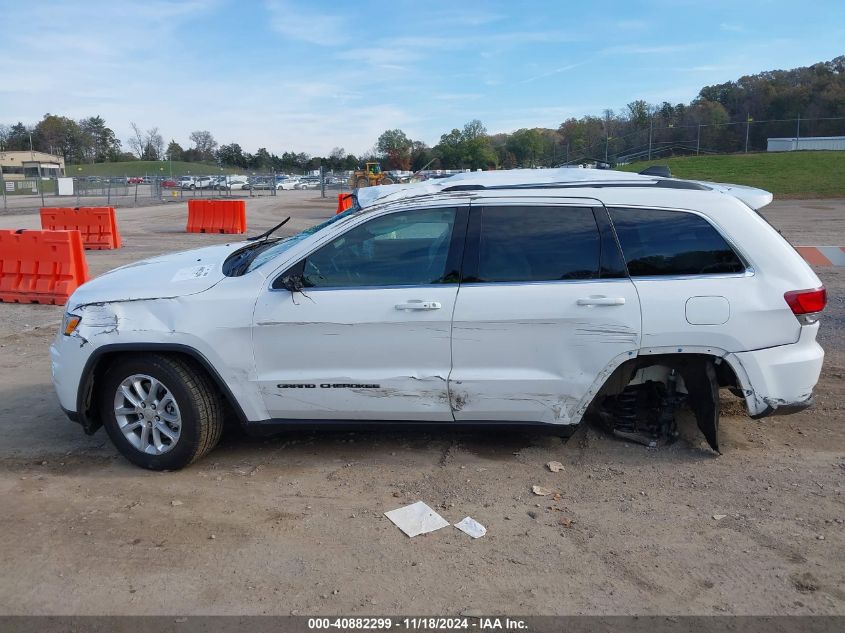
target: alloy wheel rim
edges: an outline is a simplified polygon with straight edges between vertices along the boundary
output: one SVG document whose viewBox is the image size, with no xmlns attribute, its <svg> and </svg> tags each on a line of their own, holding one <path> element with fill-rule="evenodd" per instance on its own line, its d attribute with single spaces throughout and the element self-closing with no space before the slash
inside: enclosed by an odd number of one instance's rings
<svg viewBox="0 0 845 633">
<path fill-rule="evenodd" d="M 167 386 L 156 378 L 145 374 L 135 374 L 124 379 L 116 389 L 114 400 L 114 412 L 119 429 L 130 444 L 137 450 L 145 454 L 160 455 L 168 452 L 175 447 L 181 434 L 182 421 L 178 403 Z"/>
</svg>

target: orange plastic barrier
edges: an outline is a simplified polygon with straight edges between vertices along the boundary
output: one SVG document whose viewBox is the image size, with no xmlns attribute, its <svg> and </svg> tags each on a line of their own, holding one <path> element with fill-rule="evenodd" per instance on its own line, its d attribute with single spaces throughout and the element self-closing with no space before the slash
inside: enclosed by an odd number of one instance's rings
<svg viewBox="0 0 845 633">
<path fill-rule="evenodd" d="M 49 230 L 77 230 L 81 233 L 84 247 L 93 250 L 107 250 L 120 248 L 122 244 L 116 221 L 114 207 L 82 207 L 76 208 L 58 207 L 56 208 L 41 208 L 40 212 L 42 229 Z"/>
<path fill-rule="evenodd" d="M 336 214 L 339 214 L 353 206 L 353 194 L 348 193 L 346 194 L 340 193 L 342 194 L 338 194 L 338 203 L 337 207 Z"/>
<path fill-rule="evenodd" d="M 82 236 L 79 231 L 0 230 L 0 301 L 19 303 L 64 304 L 75 289 L 90 278 L 83 248 Z"/>
<path fill-rule="evenodd" d="M 242 200 L 199 200 L 191 199 L 188 203 L 188 219 L 186 231 L 197 233 L 211 233 L 242 234 L 246 232 L 246 203 Z"/>
</svg>

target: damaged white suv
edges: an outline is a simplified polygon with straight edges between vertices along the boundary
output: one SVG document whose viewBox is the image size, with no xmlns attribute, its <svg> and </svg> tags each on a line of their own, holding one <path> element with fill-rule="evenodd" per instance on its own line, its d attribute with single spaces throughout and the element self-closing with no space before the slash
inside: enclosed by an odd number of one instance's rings
<svg viewBox="0 0 845 633">
<path fill-rule="evenodd" d="M 433 182 L 362 189 L 353 208 L 294 237 L 278 238 L 271 232 L 253 240 L 158 257 L 114 270 L 80 287 L 68 301 L 64 322 L 51 348 L 53 380 L 63 409 L 90 434 L 103 425 L 116 446 L 132 462 L 151 469 L 178 469 L 205 454 L 218 442 L 225 419 L 237 420 L 250 432 L 269 432 L 294 424 L 374 421 L 452 423 L 538 423 L 573 428 L 588 411 L 605 420 L 616 434 L 648 442 L 674 433 L 674 408 L 690 405 L 707 442 L 718 451 L 719 389 L 724 386 L 743 398 L 752 418 L 808 407 L 822 367 L 823 351 L 815 341 L 826 296 L 818 277 L 784 238 L 754 211 L 771 201 L 771 194 L 755 189 L 609 171 L 559 169 L 469 173 Z"/>
</svg>

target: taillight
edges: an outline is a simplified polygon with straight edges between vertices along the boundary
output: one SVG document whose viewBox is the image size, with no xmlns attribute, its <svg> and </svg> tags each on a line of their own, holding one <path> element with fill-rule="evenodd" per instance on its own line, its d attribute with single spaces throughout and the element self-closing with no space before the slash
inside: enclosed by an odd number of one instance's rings
<svg viewBox="0 0 845 633">
<path fill-rule="evenodd" d="M 784 294 L 784 299 L 796 316 L 820 312 L 826 307 L 826 290 L 823 286 L 815 289 L 789 291 Z"/>
</svg>

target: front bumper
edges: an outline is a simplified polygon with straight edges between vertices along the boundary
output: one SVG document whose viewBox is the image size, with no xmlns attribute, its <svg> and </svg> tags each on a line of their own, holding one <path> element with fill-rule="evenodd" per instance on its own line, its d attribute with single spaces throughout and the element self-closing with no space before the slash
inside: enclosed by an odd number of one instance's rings
<svg viewBox="0 0 845 633">
<path fill-rule="evenodd" d="M 50 348 L 52 382 L 61 407 L 68 417 L 77 422 L 81 421 L 78 409 L 79 386 L 86 363 L 91 354 L 92 346 L 80 337 L 57 334 Z"/>
</svg>

